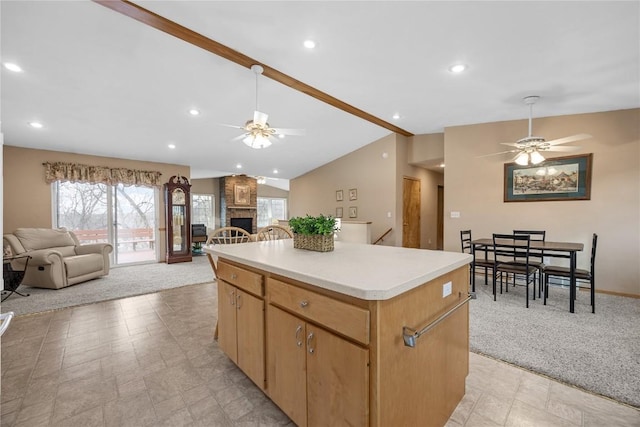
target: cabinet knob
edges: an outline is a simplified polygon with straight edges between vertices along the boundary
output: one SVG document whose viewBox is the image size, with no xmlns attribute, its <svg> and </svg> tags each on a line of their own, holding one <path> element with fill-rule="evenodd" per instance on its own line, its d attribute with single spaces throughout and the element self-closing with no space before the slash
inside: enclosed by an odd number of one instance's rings
<svg viewBox="0 0 640 427">
<path fill-rule="evenodd" d="M 302 308 L 306 308 L 309 304 L 309 302 L 305 300 L 304 300 L 300 302 L 300 307 Z"/>
<path fill-rule="evenodd" d="M 240 309 L 242 305 L 241 295 L 239 292 L 237 295 L 237 302 L 236 304 L 238 309 Z"/>
<path fill-rule="evenodd" d="M 299 339 L 299 335 L 301 331 L 302 333 L 302 325 L 298 325 L 298 326 L 295 333 L 296 344 L 298 347 L 302 347 L 303 342 Z"/>
<path fill-rule="evenodd" d="M 233 273 L 231 275 L 232 280 L 233 279 L 237 279 L 237 274 Z"/>
<path fill-rule="evenodd" d="M 311 343 L 314 336 L 313 332 L 310 332 L 307 338 L 307 344 L 308 352 L 312 355 L 315 351 Z"/>
</svg>

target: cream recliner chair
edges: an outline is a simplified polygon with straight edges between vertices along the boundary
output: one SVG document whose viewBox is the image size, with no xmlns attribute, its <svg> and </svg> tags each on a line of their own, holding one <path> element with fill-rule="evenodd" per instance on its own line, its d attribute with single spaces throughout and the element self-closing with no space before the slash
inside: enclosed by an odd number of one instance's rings
<svg viewBox="0 0 640 427">
<path fill-rule="evenodd" d="M 3 239 L 3 247 L 9 247 L 12 255 L 27 255 L 31 256 L 22 284 L 34 287 L 58 289 L 109 274 L 110 263 L 109 256 L 113 249 L 112 245 L 107 243 L 85 244 L 81 246 L 74 233 L 65 229 L 25 228 L 18 228 L 11 234 L 4 234 Z M 23 270 L 26 258 L 12 260 L 12 267 L 17 270 Z"/>
</svg>

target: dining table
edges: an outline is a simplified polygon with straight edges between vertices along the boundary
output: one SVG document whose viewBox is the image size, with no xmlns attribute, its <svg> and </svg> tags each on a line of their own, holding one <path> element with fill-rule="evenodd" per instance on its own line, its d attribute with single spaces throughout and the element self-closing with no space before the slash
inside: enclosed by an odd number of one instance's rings
<svg viewBox="0 0 640 427">
<path fill-rule="evenodd" d="M 530 250 L 535 251 L 541 254 L 545 257 L 568 259 L 570 272 L 570 300 L 569 307 L 570 313 L 575 313 L 575 303 L 577 288 L 575 275 L 577 260 L 577 252 L 584 251 L 584 244 L 572 242 L 559 242 L 530 240 Z M 492 238 L 480 238 L 472 240 L 472 253 L 474 257 L 474 266 L 475 262 L 476 251 L 492 252 L 494 243 Z M 475 292 L 475 270 L 472 273 L 472 292 Z"/>
</svg>

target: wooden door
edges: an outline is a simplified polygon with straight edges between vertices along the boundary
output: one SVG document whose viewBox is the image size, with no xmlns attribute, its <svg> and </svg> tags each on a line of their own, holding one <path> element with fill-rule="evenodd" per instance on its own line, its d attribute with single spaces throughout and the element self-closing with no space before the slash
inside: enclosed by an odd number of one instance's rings
<svg viewBox="0 0 640 427">
<path fill-rule="evenodd" d="M 237 289 L 233 286 L 221 280 L 218 280 L 218 342 L 220 347 L 230 358 L 233 362 L 237 364 L 237 337 L 236 332 L 237 328 L 236 309 L 236 295 Z"/>
<path fill-rule="evenodd" d="M 304 321 L 269 304 L 267 310 L 267 340 L 268 344 L 267 371 L 267 392 L 269 396 L 291 419 L 297 425 L 301 427 L 307 426 L 307 392 L 305 343 L 306 331 L 306 326 Z"/>
<path fill-rule="evenodd" d="M 355 426 L 369 426 L 369 351 L 322 329 L 308 324 L 307 329 L 307 391 L 308 423 L 309 427 L 342 425 Z"/>
<path fill-rule="evenodd" d="M 403 180 L 403 247 L 412 248 L 420 248 L 420 234 L 421 188 L 421 184 L 419 180 L 406 177 Z"/>
<path fill-rule="evenodd" d="M 264 301 L 237 288 L 236 306 L 237 310 L 237 351 L 238 365 L 257 386 L 264 390 L 265 386 L 265 368 L 264 345 Z"/>
</svg>

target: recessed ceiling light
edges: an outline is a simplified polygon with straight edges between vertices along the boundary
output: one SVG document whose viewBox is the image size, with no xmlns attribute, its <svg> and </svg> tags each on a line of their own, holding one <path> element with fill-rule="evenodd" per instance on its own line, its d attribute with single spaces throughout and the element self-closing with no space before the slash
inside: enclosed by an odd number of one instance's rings
<svg viewBox="0 0 640 427">
<path fill-rule="evenodd" d="M 237 169 L 241 169 L 242 167 L 243 166 L 239 163 L 235 165 L 237 166 L 236 167 Z"/>
<path fill-rule="evenodd" d="M 190 114 L 194 116 L 196 116 L 200 115 L 200 111 L 196 109 L 190 109 L 189 111 L 189 115 Z"/>
<path fill-rule="evenodd" d="M 21 72 L 23 71 L 21 67 L 14 63 L 4 63 L 4 67 L 9 70 L 15 72 Z"/>
<path fill-rule="evenodd" d="M 273 169 L 273 173 L 276 174 L 280 173 L 279 172 L 278 169 Z"/>
<path fill-rule="evenodd" d="M 467 66 L 463 64 L 456 64 L 449 67 L 449 71 L 453 73 L 460 73 L 466 70 L 467 68 Z"/>
<path fill-rule="evenodd" d="M 399 119 L 400 117 L 401 116 L 397 113 L 393 114 L 392 118 L 395 120 Z"/>
<path fill-rule="evenodd" d="M 304 47 L 308 49 L 312 49 L 316 47 L 316 43 L 312 40 L 308 39 L 309 40 L 305 40 L 303 44 L 304 44 Z"/>
<path fill-rule="evenodd" d="M 171 149 L 175 149 L 176 147 L 176 145 L 174 144 L 168 144 L 168 148 Z"/>
<path fill-rule="evenodd" d="M 39 129 L 42 128 L 43 128 L 43 124 L 42 124 L 38 122 L 30 122 L 28 123 L 31 127 Z"/>
</svg>

